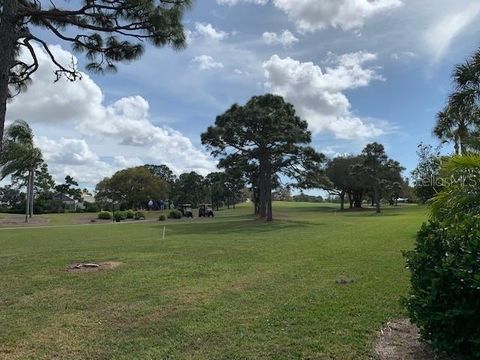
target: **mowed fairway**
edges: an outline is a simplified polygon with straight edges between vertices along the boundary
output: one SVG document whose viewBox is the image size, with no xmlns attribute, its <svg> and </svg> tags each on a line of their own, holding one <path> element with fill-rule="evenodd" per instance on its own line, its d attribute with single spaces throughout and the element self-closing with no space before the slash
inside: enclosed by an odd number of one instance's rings
<svg viewBox="0 0 480 360">
<path fill-rule="evenodd" d="M 408 290 L 408 277 L 401 251 L 412 247 L 415 233 L 426 217 L 424 208 L 413 206 L 386 209 L 380 217 L 369 211 L 337 213 L 330 207 L 319 204 L 274 203 L 277 220 L 270 224 L 253 220 L 249 206 L 222 212 L 213 220 L 96 225 L 32 229 L 0 230 L 0 359 L 341 359 L 363 359 L 373 357 L 372 343 L 379 328 L 388 320 L 404 316 L 399 300 Z M 64 269 L 74 261 L 118 261 L 124 264 L 116 269 L 92 273 L 70 273 Z M 342 278 L 354 279 L 352 284 L 336 284 Z M 161 234 L 165 224 L 167 237 L 162 241 Z"/>
</svg>

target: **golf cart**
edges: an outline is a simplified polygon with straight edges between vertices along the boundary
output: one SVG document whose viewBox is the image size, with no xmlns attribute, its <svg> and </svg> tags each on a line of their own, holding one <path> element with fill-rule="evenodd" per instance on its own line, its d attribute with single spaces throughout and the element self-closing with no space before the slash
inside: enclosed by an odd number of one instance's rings
<svg viewBox="0 0 480 360">
<path fill-rule="evenodd" d="M 211 204 L 203 204 L 199 206 L 199 217 L 214 217 L 214 213 Z"/>
<path fill-rule="evenodd" d="M 184 217 L 191 218 L 193 218 L 192 204 L 182 204 L 179 209 Z"/>
</svg>

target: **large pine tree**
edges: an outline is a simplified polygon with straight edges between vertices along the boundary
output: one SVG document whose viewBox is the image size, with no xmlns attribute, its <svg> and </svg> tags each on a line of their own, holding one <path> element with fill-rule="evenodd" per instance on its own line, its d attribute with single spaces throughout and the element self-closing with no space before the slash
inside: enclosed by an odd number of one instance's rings
<svg viewBox="0 0 480 360">
<path fill-rule="evenodd" d="M 293 105 L 288 103 L 280 96 L 268 94 L 253 97 L 243 106 L 235 104 L 225 113 L 217 117 L 215 125 L 210 127 L 202 136 L 202 143 L 212 150 L 213 155 L 221 158 L 221 165 L 228 164 L 241 167 L 258 178 L 250 180 L 258 187 L 258 210 L 261 217 L 271 221 L 273 217 L 272 212 L 272 185 L 279 174 L 283 174 L 289 178 L 294 178 L 299 183 L 306 186 L 311 178 L 315 175 L 320 168 L 319 164 L 324 161 L 324 156 L 310 147 L 311 137 L 307 122 L 297 116 Z"/>
</svg>

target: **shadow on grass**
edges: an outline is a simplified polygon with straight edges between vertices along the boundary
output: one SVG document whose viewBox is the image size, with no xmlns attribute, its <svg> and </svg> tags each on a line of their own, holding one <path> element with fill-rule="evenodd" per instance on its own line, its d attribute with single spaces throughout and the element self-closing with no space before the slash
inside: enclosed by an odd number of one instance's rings
<svg viewBox="0 0 480 360">
<path fill-rule="evenodd" d="M 280 207 L 278 208 L 274 208 L 274 211 L 278 211 L 280 213 L 284 212 L 293 213 L 325 213 L 329 212 L 340 211 L 340 207 L 336 207 L 321 205 L 317 206 L 305 207 L 294 207 L 288 208 L 288 210 L 285 208 Z"/>
<path fill-rule="evenodd" d="M 170 231 L 173 231 L 177 235 L 218 235 L 233 234 L 237 235 L 246 234 L 251 234 L 253 230 L 256 234 L 261 233 L 266 233 L 305 227 L 305 226 L 311 224 L 304 222 L 286 221 L 278 220 L 271 222 L 267 222 L 250 217 L 248 220 L 244 220 L 221 222 L 204 222 L 200 227 L 201 222 L 195 222 L 178 224 L 177 226 L 170 226 Z M 163 228 L 163 225 L 158 225 L 157 228 Z M 168 223 L 164 225 L 168 227 Z"/>
<path fill-rule="evenodd" d="M 404 208 L 392 207 L 381 207 L 381 213 L 376 213 L 375 208 L 367 207 L 368 208 L 356 209 L 347 209 L 340 213 L 350 217 L 372 217 L 370 216 L 386 217 L 384 216 L 394 217 L 403 215 Z"/>
</svg>

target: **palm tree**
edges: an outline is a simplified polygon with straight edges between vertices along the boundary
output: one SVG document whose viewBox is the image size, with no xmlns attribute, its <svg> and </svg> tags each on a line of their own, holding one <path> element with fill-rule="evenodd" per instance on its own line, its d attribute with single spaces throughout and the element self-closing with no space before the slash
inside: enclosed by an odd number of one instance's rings
<svg viewBox="0 0 480 360">
<path fill-rule="evenodd" d="M 455 86 L 455 91 L 450 97 L 449 102 L 445 110 L 439 113 L 437 117 L 437 125 L 434 130 L 434 134 L 445 142 L 453 141 L 455 145 L 457 155 L 464 153 L 467 147 L 471 147 L 472 143 L 478 143 L 478 136 L 480 124 L 480 50 L 479 50 L 464 63 L 456 66 L 452 76 Z"/>
<path fill-rule="evenodd" d="M 453 73 L 453 79 L 458 91 L 465 91 L 470 90 L 478 99 L 480 96 L 480 49 L 474 55 L 463 64 L 457 65 Z"/>
<path fill-rule="evenodd" d="M 443 142 L 454 142 L 455 154 L 458 155 L 463 154 L 466 150 L 466 143 L 471 134 L 471 128 L 475 121 L 475 113 L 473 108 L 454 102 L 453 97 L 448 105 L 436 115 L 437 121 L 433 131 L 434 135 L 438 137 Z"/>
<path fill-rule="evenodd" d="M 9 175 L 26 178 L 26 204 L 25 221 L 28 222 L 33 215 L 33 200 L 34 196 L 33 192 L 35 171 L 43 161 L 41 151 L 33 145 L 33 132 L 29 125 L 24 120 L 15 120 L 6 130 L 0 161 L 0 179 L 3 179 Z"/>
</svg>

